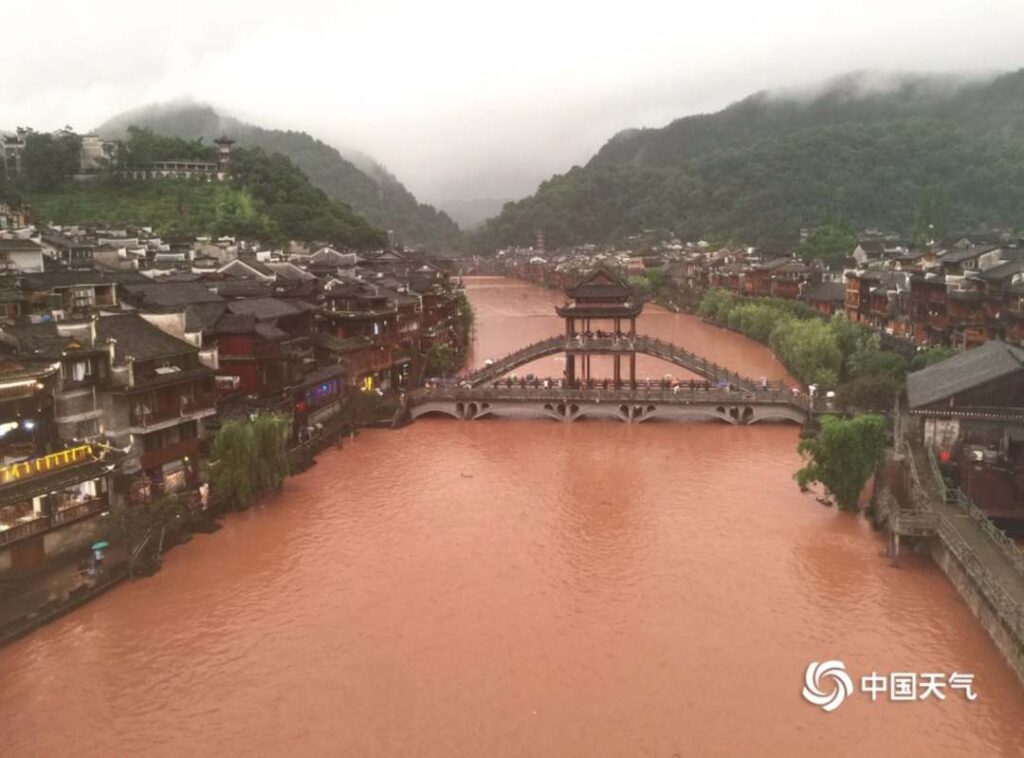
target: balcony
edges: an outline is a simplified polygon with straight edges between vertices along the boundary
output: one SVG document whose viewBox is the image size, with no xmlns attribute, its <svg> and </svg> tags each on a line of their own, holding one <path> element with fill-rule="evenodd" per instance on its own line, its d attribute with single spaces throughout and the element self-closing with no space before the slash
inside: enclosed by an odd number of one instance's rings
<svg viewBox="0 0 1024 758">
<path fill-rule="evenodd" d="M 107 503 L 106 496 L 100 496 L 61 510 L 56 511 L 51 517 L 41 516 L 21 523 L 11 528 L 0 531 L 0 547 L 16 542 L 89 517 L 101 513 L 107 509 Z"/>
<path fill-rule="evenodd" d="M 0 467 L 0 484 L 6 484 L 23 480 L 93 459 L 93 450 L 91 445 L 81 445 L 76 447 L 28 460 Z"/>
<path fill-rule="evenodd" d="M 133 409 L 131 415 L 131 426 L 145 428 L 152 427 L 208 410 L 212 412 L 215 408 L 216 398 L 215 393 L 198 393 L 191 397 L 179 399 L 178 403 L 169 403 L 165 405 L 158 405 L 151 409 L 144 405 Z"/>
<path fill-rule="evenodd" d="M 55 527 L 70 523 L 104 511 L 107 506 L 107 501 L 105 496 L 100 496 L 85 501 L 76 505 L 56 511 L 52 517 L 52 523 Z"/>
<path fill-rule="evenodd" d="M 0 546 L 7 545 L 20 540 L 46 531 L 50 529 L 52 525 L 50 519 L 45 517 L 41 517 L 28 521 L 24 522 L 12 528 L 0 531 Z"/>
</svg>

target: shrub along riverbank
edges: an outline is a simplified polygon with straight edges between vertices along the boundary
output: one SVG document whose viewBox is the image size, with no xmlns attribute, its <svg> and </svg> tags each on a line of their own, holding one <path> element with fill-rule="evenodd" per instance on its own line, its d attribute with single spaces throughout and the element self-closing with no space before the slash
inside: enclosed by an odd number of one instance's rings
<svg viewBox="0 0 1024 758">
<path fill-rule="evenodd" d="M 953 352 L 946 348 L 931 348 L 919 352 L 910 360 L 898 353 L 883 348 L 878 334 L 837 314 L 827 321 L 804 304 L 782 299 L 754 299 L 740 298 L 725 290 L 715 289 L 705 293 L 697 309 L 701 316 L 736 330 L 770 347 L 791 374 L 802 383 L 817 385 L 820 392 L 835 390 L 838 406 L 847 410 L 888 411 L 902 388 L 908 371 L 918 370 L 948 357 Z"/>
</svg>

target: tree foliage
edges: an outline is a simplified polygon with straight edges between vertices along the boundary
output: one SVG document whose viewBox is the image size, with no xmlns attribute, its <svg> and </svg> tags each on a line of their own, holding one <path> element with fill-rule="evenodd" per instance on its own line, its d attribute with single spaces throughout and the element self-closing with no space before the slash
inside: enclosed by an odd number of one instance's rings
<svg viewBox="0 0 1024 758">
<path fill-rule="evenodd" d="M 481 228 L 474 241 L 483 253 L 506 245 L 529 244 L 537 229 L 543 229 L 549 245 L 618 241 L 648 229 L 664 229 L 690 240 L 722 236 L 754 244 L 793 242 L 800 228 L 818 225 L 825 214 L 841 217 L 854 228 L 878 227 L 910 235 L 925 228 L 936 237 L 948 229 L 972 229 L 984 224 L 1005 228 L 1024 227 L 1024 186 L 1019 169 L 1024 159 L 1024 72 L 1018 72 L 971 86 L 918 82 L 907 89 L 867 96 L 856 88 L 829 90 L 809 100 L 754 96 L 714 114 L 682 118 L 661 129 L 636 130 L 616 136 L 586 165 L 544 181 L 532 196 L 510 204 Z M 839 226 L 828 224 L 808 242 L 812 252 L 828 257 L 848 240 Z"/>
<path fill-rule="evenodd" d="M 932 346 L 915 354 L 910 363 L 910 371 L 918 371 L 945 360 L 955 355 L 956 351 L 952 348 L 945 346 Z"/>
<path fill-rule="evenodd" d="M 797 252 L 803 260 L 820 260 L 833 268 L 842 264 L 843 260 L 853 252 L 857 245 L 857 241 L 853 228 L 846 222 L 827 215 L 799 246 Z"/>
<path fill-rule="evenodd" d="M 229 421 L 218 431 L 212 445 L 210 459 L 211 483 L 211 492 L 227 509 L 242 510 L 250 506 L 257 494 L 257 477 L 254 433 L 250 423 L 238 421 Z"/>
<path fill-rule="evenodd" d="M 429 248 L 444 250 L 459 249 L 464 243 L 463 234 L 449 216 L 429 205 L 420 203 L 399 181 L 381 166 L 366 156 L 340 152 L 335 148 L 303 132 L 266 129 L 221 116 L 208 106 L 191 104 L 140 110 L 117 117 L 99 129 L 103 135 L 125 137 L 133 123 L 156 132 L 190 141 L 200 138 L 212 140 L 225 133 L 246 147 L 259 148 L 270 154 L 282 154 L 307 175 L 311 183 L 332 198 L 350 206 L 377 228 L 394 231 L 397 242 L 408 245 L 425 245 Z"/>
<path fill-rule="evenodd" d="M 878 335 L 863 326 L 850 321 L 838 313 L 826 321 L 805 305 L 789 300 L 769 298 L 739 298 L 727 290 L 713 289 L 705 293 L 698 307 L 698 314 L 725 324 L 770 347 L 792 375 L 804 383 L 818 385 L 820 389 L 836 388 L 841 406 L 868 410 L 888 410 L 902 387 L 908 366 L 906 359 L 897 353 L 882 349 Z"/>
<path fill-rule="evenodd" d="M 821 428 L 816 436 L 802 440 L 797 451 L 806 459 L 806 464 L 794 475 L 801 489 L 806 490 L 812 483 L 820 483 L 834 496 L 840 509 L 855 512 L 861 491 L 882 462 L 886 440 L 886 428 L 884 418 L 876 415 L 864 415 L 849 419 L 827 416 L 821 417 Z"/>
<path fill-rule="evenodd" d="M 216 433 L 211 452 L 211 492 L 228 508 L 235 510 L 245 509 L 262 493 L 280 487 L 289 473 L 287 450 L 288 421 L 281 415 L 263 414 L 250 421 L 229 421 Z"/>
<path fill-rule="evenodd" d="M 437 376 L 446 376 L 451 374 L 455 369 L 455 352 L 449 345 L 435 341 L 430 347 L 427 352 L 427 374 L 432 377 Z"/>
<path fill-rule="evenodd" d="M 31 191 L 44 191 L 54 189 L 78 171 L 81 142 L 81 138 L 69 128 L 53 133 L 43 133 L 20 127 L 18 133 L 25 143 L 22 158 L 22 175 L 19 181 L 23 189 Z"/>
<path fill-rule="evenodd" d="M 158 161 L 177 159 L 213 161 L 216 156 L 215 149 L 200 139 L 188 140 L 160 135 L 144 128 L 128 127 L 126 138 L 116 144 L 112 160 L 106 166 L 105 178 L 83 183 L 68 182 L 68 177 L 77 169 L 80 139 L 71 133 L 61 136 L 26 133 L 26 160 L 31 153 L 31 170 L 26 170 L 23 184 L 41 220 L 51 223 L 126 222 L 154 225 L 160 234 L 201 234 L 245 236 L 280 244 L 290 239 L 329 242 L 337 246 L 370 249 L 386 246 L 388 236 L 342 202 L 331 199 L 282 154 L 268 154 L 257 148 L 235 147 L 232 154 L 231 184 L 210 183 L 200 180 L 171 180 L 137 181 L 124 178 L 122 172 Z"/>
</svg>

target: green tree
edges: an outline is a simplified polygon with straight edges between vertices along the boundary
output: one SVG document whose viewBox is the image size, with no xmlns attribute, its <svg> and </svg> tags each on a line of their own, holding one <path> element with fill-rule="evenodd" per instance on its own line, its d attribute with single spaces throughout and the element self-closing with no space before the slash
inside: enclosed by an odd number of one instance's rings
<svg viewBox="0 0 1024 758">
<path fill-rule="evenodd" d="M 212 445 L 210 460 L 211 484 L 211 494 L 222 502 L 225 507 L 235 510 L 243 510 L 249 507 L 257 494 L 257 459 L 255 453 L 256 448 L 252 424 L 240 421 L 227 421 L 217 433 Z"/>
<path fill-rule="evenodd" d="M 857 244 L 855 233 L 849 224 L 839 219 L 826 215 L 819 224 L 798 247 L 798 254 L 805 260 L 820 260 L 830 267 L 835 267 L 841 265 L 844 259 L 852 254 Z"/>
<path fill-rule="evenodd" d="M 287 447 L 289 424 L 285 417 L 274 414 L 261 414 L 251 422 L 253 434 L 254 453 L 256 465 L 255 489 L 260 492 L 280 488 L 289 474 Z"/>
<path fill-rule="evenodd" d="M 886 371 L 861 375 L 839 385 L 836 390 L 836 401 L 841 408 L 848 410 L 885 412 L 892 409 L 897 395 L 904 385 L 899 376 Z"/>
<path fill-rule="evenodd" d="M 915 354 L 910 363 L 910 371 L 918 371 L 945 360 L 955 355 L 956 351 L 952 348 L 944 346 L 933 346 Z"/>
<path fill-rule="evenodd" d="M 838 381 L 843 357 L 834 334 L 826 323 L 818 320 L 785 319 L 779 322 L 772 331 L 769 342 L 776 354 L 797 378 L 807 384 L 815 384 L 825 387 L 834 386 Z"/>
<path fill-rule="evenodd" d="M 28 190 L 51 190 L 57 188 L 79 170 L 81 138 L 68 127 L 60 131 L 52 133 L 39 133 L 30 129 L 18 128 L 18 134 L 24 139 L 25 145 L 22 157 L 22 175 L 21 182 Z"/>
<path fill-rule="evenodd" d="M 943 238 L 948 234 L 949 204 L 948 193 L 944 187 L 930 186 L 924 188 L 921 192 L 913 236 L 914 245 L 922 246 Z"/>
<path fill-rule="evenodd" d="M 173 494 L 138 503 L 121 503 L 113 507 L 111 523 L 114 531 L 114 539 L 122 541 L 129 554 L 134 554 L 136 548 L 141 549 L 131 566 L 132 573 L 152 574 L 159 566 L 161 557 L 158 552 L 161 541 L 161 531 L 165 531 L 162 542 L 166 545 L 179 540 L 190 530 L 190 515 L 184 498 Z"/>
<path fill-rule="evenodd" d="M 455 352 L 450 346 L 444 343 L 436 343 L 431 345 L 427 352 L 427 372 L 429 376 L 446 376 L 452 373 L 455 368 Z"/>
<path fill-rule="evenodd" d="M 821 483 L 836 500 L 840 510 L 856 511 L 859 496 L 868 480 L 875 472 L 883 460 L 886 437 L 885 419 L 876 415 L 864 415 L 849 419 L 827 416 L 821 417 L 821 428 L 816 436 L 802 440 L 798 446 L 798 451 L 807 462 L 794 476 L 803 492 L 813 483 Z"/>
</svg>

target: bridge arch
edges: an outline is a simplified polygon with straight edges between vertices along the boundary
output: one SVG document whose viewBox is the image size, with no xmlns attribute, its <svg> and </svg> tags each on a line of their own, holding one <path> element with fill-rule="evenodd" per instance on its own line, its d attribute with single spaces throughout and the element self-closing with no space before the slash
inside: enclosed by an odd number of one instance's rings
<svg viewBox="0 0 1024 758">
<path fill-rule="evenodd" d="M 641 353 L 657 358 L 684 370 L 714 382 L 724 381 L 745 389 L 754 389 L 758 386 L 755 380 L 741 375 L 671 343 L 643 335 L 636 335 L 632 337 L 607 338 L 583 340 L 557 336 L 542 340 L 503 357 L 468 375 L 465 380 L 472 386 L 479 386 L 498 379 L 527 364 L 543 358 L 565 353 L 588 352 L 593 355 L 611 355 L 629 352 Z"/>
</svg>

